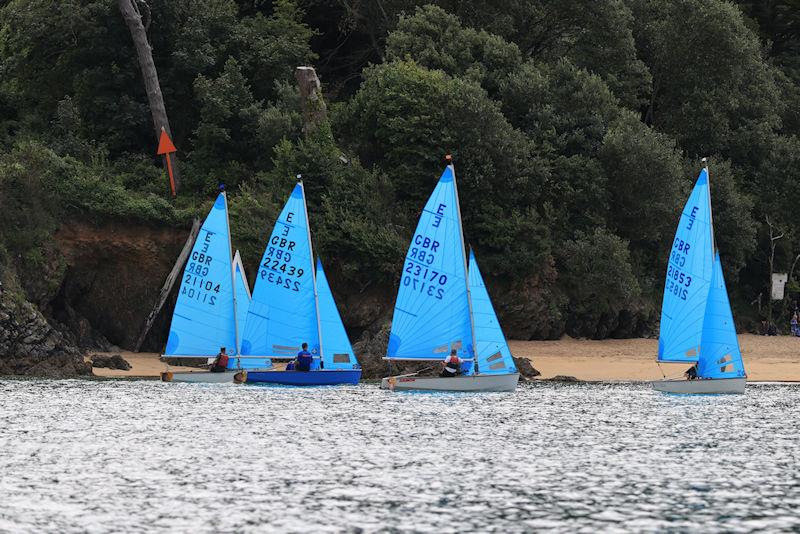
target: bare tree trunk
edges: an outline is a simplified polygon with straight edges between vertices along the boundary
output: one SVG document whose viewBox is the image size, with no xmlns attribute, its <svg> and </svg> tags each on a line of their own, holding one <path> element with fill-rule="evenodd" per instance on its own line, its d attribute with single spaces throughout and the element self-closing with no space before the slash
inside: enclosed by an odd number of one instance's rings
<svg viewBox="0 0 800 534">
<path fill-rule="evenodd" d="M 312 133 L 318 129 L 327 119 L 327 109 L 323 98 L 320 81 L 313 67 L 306 66 L 296 67 L 295 73 L 295 77 L 299 87 L 304 120 L 304 131 L 307 135 Z"/>
<path fill-rule="evenodd" d="M 134 353 L 139 351 L 153 323 L 160 312 L 170 293 L 177 279 L 179 279 L 181 271 L 188 258 L 200 229 L 200 219 L 195 218 L 187 240 L 172 269 L 165 280 L 164 284 L 157 298 L 155 305 L 146 319 L 143 327 L 134 345 Z"/>
<path fill-rule="evenodd" d="M 770 246 L 769 267 L 769 293 L 768 308 L 767 312 L 768 316 L 768 325 L 772 325 L 772 300 L 773 280 L 774 258 L 776 245 L 776 241 L 784 237 L 784 233 L 782 232 L 778 235 L 776 235 L 774 226 L 770 221 L 769 216 L 764 216 L 769 229 Z"/>
<path fill-rule="evenodd" d="M 155 65 L 153 59 L 152 52 L 137 4 L 137 0 L 118 0 L 119 9 L 130 31 L 137 55 L 153 120 L 156 139 L 160 138 L 162 126 L 165 130 L 172 139 L 172 134 L 167 115 Z M 164 155 L 171 158 L 176 193 L 180 187 L 180 179 L 175 153 Z M 139 0 L 144 6 L 148 6 L 143 0 Z"/>
</svg>

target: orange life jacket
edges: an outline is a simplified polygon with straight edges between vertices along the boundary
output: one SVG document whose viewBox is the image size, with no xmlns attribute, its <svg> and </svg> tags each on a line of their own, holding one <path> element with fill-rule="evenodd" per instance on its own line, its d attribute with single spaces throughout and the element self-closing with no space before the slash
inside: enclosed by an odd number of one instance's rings
<svg viewBox="0 0 800 534">
<path fill-rule="evenodd" d="M 220 354 L 218 357 L 218 362 L 217 360 L 216 366 L 220 367 L 224 367 L 227 368 L 229 361 L 229 356 L 226 354 Z"/>
</svg>

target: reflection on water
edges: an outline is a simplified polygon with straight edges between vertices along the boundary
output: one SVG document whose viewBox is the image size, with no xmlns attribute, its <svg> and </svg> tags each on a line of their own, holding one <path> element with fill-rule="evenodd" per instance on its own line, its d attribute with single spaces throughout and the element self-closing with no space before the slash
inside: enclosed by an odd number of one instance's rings
<svg viewBox="0 0 800 534">
<path fill-rule="evenodd" d="M 750 385 L 744 396 L 684 397 L 656 394 L 643 385 L 522 385 L 515 394 L 410 394 L 381 391 L 375 386 L 306 389 L 116 381 L 10 381 L 0 381 L 0 531 L 33 532 L 318 531 L 447 531 L 618 530 L 791 531 L 800 529 L 800 441 L 796 427 L 800 419 L 799 386 Z"/>
</svg>

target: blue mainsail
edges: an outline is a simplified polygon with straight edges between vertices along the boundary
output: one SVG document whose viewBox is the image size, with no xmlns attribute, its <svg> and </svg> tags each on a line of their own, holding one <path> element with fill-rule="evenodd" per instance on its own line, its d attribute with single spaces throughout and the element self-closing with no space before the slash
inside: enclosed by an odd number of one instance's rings
<svg viewBox="0 0 800 534">
<path fill-rule="evenodd" d="M 500 374 L 517 372 L 513 359 L 486 288 L 473 252 L 470 250 L 469 267 L 469 280 L 477 351 L 476 355 L 480 374 Z"/>
<path fill-rule="evenodd" d="M 387 353 L 389 359 L 443 360 L 452 348 L 458 349 L 461 357 L 471 359 L 473 355 L 471 324 L 466 278 L 465 255 L 453 166 L 447 166 L 422 212 L 404 262 L 393 318 Z"/>
<path fill-rule="evenodd" d="M 719 254 L 715 254 L 713 272 L 703 326 L 700 353 L 698 365 L 698 376 L 704 378 L 733 378 L 745 376 L 744 366 L 733 319 L 721 264 Z"/>
<path fill-rule="evenodd" d="M 320 352 L 311 245 L 303 186 L 298 182 L 277 220 L 262 257 L 242 338 L 242 354 L 270 357 L 294 357 L 303 342 L 308 343 L 310 351 L 316 356 Z"/>
<path fill-rule="evenodd" d="M 707 170 L 703 169 L 683 210 L 673 243 L 667 270 L 660 326 L 658 362 L 696 362 L 698 358 L 706 305 L 712 274 L 713 261 L 711 217 Z"/>
<path fill-rule="evenodd" d="M 343 324 L 326 277 L 321 261 L 317 259 L 316 276 L 319 304 L 320 324 L 324 369 L 353 369 L 359 366 Z"/>
<path fill-rule="evenodd" d="M 165 355 L 204 357 L 216 355 L 221 347 L 225 347 L 228 354 L 233 355 L 238 354 L 236 328 L 231 250 L 226 193 L 219 194 L 200 230 L 182 276 L 182 280 L 173 314 Z"/>
</svg>

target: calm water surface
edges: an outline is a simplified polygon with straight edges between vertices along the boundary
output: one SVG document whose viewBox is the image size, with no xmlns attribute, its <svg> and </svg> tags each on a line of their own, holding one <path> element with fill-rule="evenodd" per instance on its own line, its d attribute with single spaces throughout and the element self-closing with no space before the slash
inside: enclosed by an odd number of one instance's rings
<svg viewBox="0 0 800 534">
<path fill-rule="evenodd" d="M 749 385 L 745 396 L 679 397 L 654 393 L 644 385 L 522 385 L 515 394 L 415 394 L 383 392 L 374 386 L 302 389 L 223 385 L 166 384 L 144 381 L 0 381 L 0 532 L 233 532 L 294 531 L 336 532 L 577 531 L 800 531 L 800 438 L 800 386 Z"/>
</svg>

